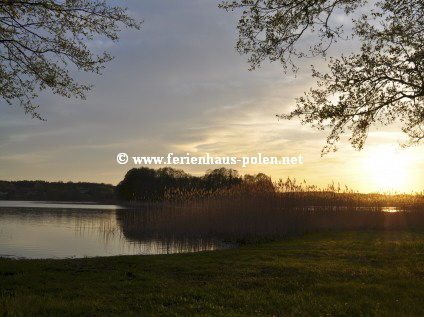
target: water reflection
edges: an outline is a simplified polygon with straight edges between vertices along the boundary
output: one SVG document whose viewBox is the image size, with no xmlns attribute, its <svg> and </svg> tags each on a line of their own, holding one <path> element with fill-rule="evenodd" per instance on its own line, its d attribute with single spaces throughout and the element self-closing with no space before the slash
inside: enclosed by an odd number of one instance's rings
<svg viewBox="0 0 424 317">
<path fill-rule="evenodd" d="M 201 230 L 196 230 L 196 223 L 191 223 L 189 228 L 173 221 L 175 219 L 172 215 L 173 210 L 159 208 L 155 209 L 149 208 L 137 208 L 139 209 L 116 210 L 116 219 L 122 233 L 127 241 L 138 243 L 142 242 L 150 254 L 163 254 L 187 252 L 196 252 L 229 247 L 224 243 L 215 237 L 217 235 L 208 235 L 208 233 Z"/>
<path fill-rule="evenodd" d="M 121 209 L 105 208 L 101 205 L 89 205 L 88 209 L 85 205 L 53 204 L 50 208 L 26 202 L 24 207 L 16 207 L 17 204 L 7 202 L 6 206 L 0 201 L 0 256 L 7 257 L 46 258 L 61 258 L 143 254 L 163 254 L 212 250 L 219 248 L 222 244 L 212 241 L 201 239 L 181 239 L 160 237 L 156 234 L 137 234 L 134 227 L 128 228 L 126 219 Z M 135 223 L 140 223 L 141 219 L 137 219 Z M 140 229 L 144 232 L 143 225 Z M 135 213 L 128 213 L 133 215 L 133 220 Z"/>
<path fill-rule="evenodd" d="M 386 212 L 394 213 L 395 212 L 401 212 L 406 210 L 403 210 L 397 207 L 383 207 L 382 206 L 381 211 Z"/>
<path fill-rule="evenodd" d="M 331 211 L 329 210 L 338 211 L 359 211 L 382 212 L 391 212 L 389 213 L 397 212 L 401 212 L 408 211 L 408 210 L 393 206 L 386 206 L 388 207 L 381 206 L 377 207 L 365 206 L 329 206 L 323 205 L 325 206 L 305 206 L 290 208 L 291 209 L 302 211 Z"/>
<path fill-rule="evenodd" d="M 353 230 L 359 228 L 394 228 L 417 225 L 421 223 L 422 218 L 419 213 L 409 212 L 393 207 L 371 207 L 311 206 L 284 208 L 264 208 L 260 205 L 249 204 L 242 208 L 235 204 L 215 205 L 208 203 L 196 205 L 184 206 L 173 204 L 153 204 L 135 209 L 126 209 L 112 205 L 15 202 L 0 201 L 0 256 L 36 258 L 53 258 L 147 254 L 162 254 L 203 251 L 229 247 L 221 241 L 242 241 L 251 237 L 287 235 L 316 230 L 326 230 L 336 228 Z"/>
<path fill-rule="evenodd" d="M 124 208 L 124 207 L 117 205 L 103 204 L 99 204 L 92 202 L 93 203 L 87 202 L 58 202 L 36 201 L 12 201 L 0 200 L 0 208 L 6 207 L 19 208 L 66 208 L 79 209 L 114 210 Z"/>
</svg>

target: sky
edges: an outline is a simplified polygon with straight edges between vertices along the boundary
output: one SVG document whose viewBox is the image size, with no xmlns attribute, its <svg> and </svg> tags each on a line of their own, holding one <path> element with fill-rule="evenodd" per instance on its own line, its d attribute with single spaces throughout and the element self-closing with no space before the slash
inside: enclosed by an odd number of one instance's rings
<svg viewBox="0 0 424 317">
<path fill-rule="evenodd" d="M 321 157 L 321 150 L 325 143 L 328 131 L 316 131 L 296 120 L 286 121 L 277 119 L 276 114 L 288 113 L 300 96 L 314 84 L 309 68 L 311 60 L 304 61 L 298 74 L 284 73 L 280 64 L 265 62 L 259 70 L 249 71 L 247 56 L 239 55 L 235 49 L 238 12 L 228 13 L 218 8 L 218 1 L 194 0 L 175 1 L 167 0 L 129 0 L 115 2 L 128 8 L 130 13 L 135 19 L 144 20 L 141 31 L 124 30 L 118 43 L 97 39 L 89 43 L 93 51 L 109 51 L 116 58 L 107 65 L 101 76 L 75 72 L 75 78 L 80 82 L 95 84 L 85 100 L 67 99 L 44 92 L 36 102 L 40 105 L 39 112 L 47 121 L 32 120 L 19 105 L 9 106 L 0 100 L 0 180 L 88 181 L 118 184 L 130 168 L 141 167 L 130 162 L 124 165 L 117 164 L 117 153 L 126 153 L 130 156 L 166 156 L 170 152 L 177 156 L 205 156 L 206 152 L 213 156 L 257 156 L 258 152 L 265 156 L 303 156 L 303 165 L 231 165 L 225 167 L 237 169 L 241 174 L 262 172 L 271 176 L 274 180 L 292 178 L 325 188 L 333 182 L 363 192 L 387 191 L 410 192 L 423 191 L 424 146 L 402 149 L 398 146 L 402 136 L 398 127 L 372 130 L 364 149 L 358 152 L 351 147 L 346 136 L 340 141 L 338 151 Z M 173 165 L 194 175 L 202 175 L 207 170 L 222 167 L 218 165 Z M 353 50 L 353 43 L 342 43 L 331 51 L 335 55 Z M 325 67 L 325 60 L 315 60 L 316 66 Z M 151 165 L 155 169 L 165 166 Z"/>
</svg>

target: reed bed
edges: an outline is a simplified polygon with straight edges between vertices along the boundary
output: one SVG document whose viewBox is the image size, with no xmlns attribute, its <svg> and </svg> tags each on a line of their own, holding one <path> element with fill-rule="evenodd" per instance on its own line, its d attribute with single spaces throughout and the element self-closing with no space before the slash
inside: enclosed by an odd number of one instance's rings
<svg viewBox="0 0 424 317">
<path fill-rule="evenodd" d="M 319 231 L 364 230 L 391 230 L 420 229 L 424 228 L 424 197 L 421 193 L 409 194 L 360 194 L 346 187 L 332 184 L 323 189 L 290 179 L 269 184 L 269 179 L 265 179 L 251 184 L 245 183 L 229 188 L 212 191 L 185 191 L 177 190 L 167 191 L 165 201 L 161 203 L 147 204 L 140 208 L 118 211 L 118 221 L 126 237 L 132 239 L 190 239 L 217 240 L 231 242 L 245 242 L 272 239 Z"/>
</svg>

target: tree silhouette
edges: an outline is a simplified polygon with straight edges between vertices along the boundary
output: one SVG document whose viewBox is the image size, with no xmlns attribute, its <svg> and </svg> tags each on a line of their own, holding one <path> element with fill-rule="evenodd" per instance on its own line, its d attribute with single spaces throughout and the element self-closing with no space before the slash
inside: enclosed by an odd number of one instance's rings
<svg viewBox="0 0 424 317">
<path fill-rule="evenodd" d="M 129 170 L 122 181 L 117 185 L 116 190 L 118 198 L 122 200 L 133 201 L 163 201 L 168 194 L 172 193 L 173 200 L 183 193 L 193 193 L 192 197 L 203 197 L 221 189 L 228 189 L 242 183 L 242 179 L 236 170 L 223 167 L 212 170 L 208 170 L 204 176 L 196 177 L 184 172 L 183 170 L 175 169 L 168 167 L 157 169 L 157 170 L 146 167 L 142 167 Z M 180 198 L 186 198 L 183 194 Z"/>
<path fill-rule="evenodd" d="M 229 169 L 223 167 L 212 170 L 207 170 L 204 178 L 205 187 L 212 190 L 224 188 L 229 188 L 242 182 L 242 179 L 237 171 L 233 169 Z"/>
<path fill-rule="evenodd" d="M 397 122 L 401 124 L 401 128 L 408 138 L 404 146 L 416 144 L 424 139 L 424 2 L 420 0 L 384 0 L 372 3 L 362 0 L 307 0 L 303 1 L 291 0 L 239 0 L 231 2 L 223 2 L 220 6 L 227 10 L 243 9 L 238 25 L 239 37 L 237 48 L 240 53 L 250 55 L 249 61 L 252 69 L 258 67 L 265 59 L 281 62 L 285 70 L 291 68 L 295 73 L 298 69 L 294 61 L 299 58 L 321 55 L 325 56 L 329 47 L 338 40 L 346 38 L 357 38 L 362 44 L 359 52 L 337 58 L 331 58 L 329 62 L 329 73 L 320 73 L 313 68 L 313 77 L 318 78 L 318 88 L 312 89 L 296 100 L 296 109 L 291 113 L 277 116 L 284 119 L 300 118 L 302 122 L 320 130 L 330 129 L 326 145 L 323 149 L 323 154 L 336 149 L 336 143 L 345 132 L 351 131 L 350 143 L 357 149 L 362 149 L 370 128 L 375 125 L 387 125 Z M 335 16 L 341 12 L 352 20 L 353 29 L 348 31 Z M 304 49 L 306 35 L 310 44 L 308 49 Z M 315 34 L 316 42 L 310 42 L 311 34 Z"/>
<path fill-rule="evenodd" d="M 85 98 L 85 92 L 89 90 L 91 86 L 77 83 L 70 74 L 69 69 L 73 66 L 82 71 L 100 73 L 104 63 L 109 61 L 113 58 L 107 53 L 96 55 L 89 47 L 87 43 L 97 36 L 113 41 L 117 41 L 121 25 L 131 28 L 139 29 L 141 24 L 128 16 L 125 9 L 108 5 L 105 0 L 68 0 L 64 1 L 46 0 L 0 0 L 0 98 L 10 104 L 17 102 L 24 108 L 25 112 L 37 118 L 42 119 L 41 115 L 36 112 L 37 106 L 32 103 L 38 92 L 49 88 L 53 93 L 66 97 Z"/>
</svg>

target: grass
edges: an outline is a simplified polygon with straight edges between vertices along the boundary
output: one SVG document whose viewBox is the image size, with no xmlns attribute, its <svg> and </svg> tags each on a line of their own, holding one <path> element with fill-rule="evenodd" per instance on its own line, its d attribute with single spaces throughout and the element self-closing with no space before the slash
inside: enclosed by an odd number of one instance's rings
<svg viewBox="0 0 424 317">
<path fill-rule="evenodd" d="M 424 316 L 424 231 L 355 231 L 335 233 L 315 233 L 271 243 L 247 245 L 232 249 L 201 253 L 149 256 L 129 256 L 59 260 L 22 260 L 0 259 L 0 316 L 241 316 Z"/>
</svg>

